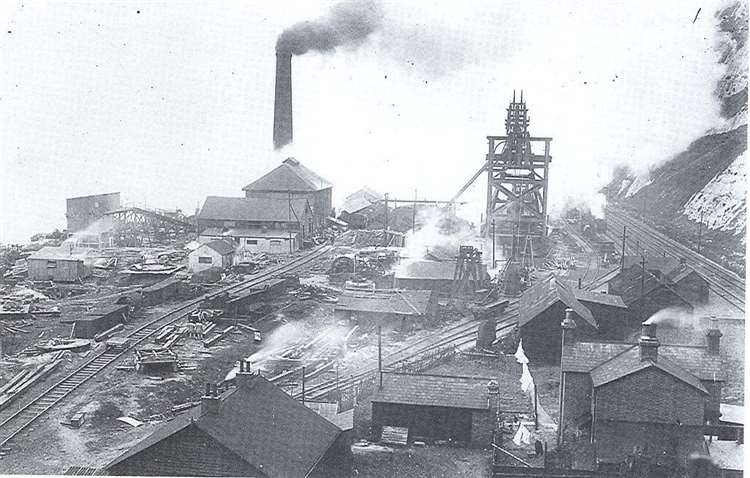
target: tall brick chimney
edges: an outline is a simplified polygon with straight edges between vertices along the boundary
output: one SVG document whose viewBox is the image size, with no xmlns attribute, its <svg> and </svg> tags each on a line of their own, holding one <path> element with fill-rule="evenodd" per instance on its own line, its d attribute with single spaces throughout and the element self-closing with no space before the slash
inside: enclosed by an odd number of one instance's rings
<svg viewBox="0 0 750 478">
<path fill-rule="evenodd" d="M 718 327 L 718 321 L 716 317 L 712 316 L 710 320 L 709 328 L 706 334 L 707 340 L 707 345 L 708 353 L 712 355 L 720 355 L 720 341 L 723 334 Z"/>
<path fill-rule="evenodd" d="M 656 362 L 658 357 L 658 348 L 660 344 L 656 336 L 656 323 L 642 322 L 642 333 L 639 339 L 640 357 L 641 361 L 650 360 Z"/>
<path fill-rule="evenodd" d="M 276 61 L 275 93 L 274 114 L 273 140 L 275 149 L 279 149 L 292 142 L 293 138 L 292 95 L 292 68 L 291 64 L 292 54 L 284 52 L 276 52 Z"/>
</svg>

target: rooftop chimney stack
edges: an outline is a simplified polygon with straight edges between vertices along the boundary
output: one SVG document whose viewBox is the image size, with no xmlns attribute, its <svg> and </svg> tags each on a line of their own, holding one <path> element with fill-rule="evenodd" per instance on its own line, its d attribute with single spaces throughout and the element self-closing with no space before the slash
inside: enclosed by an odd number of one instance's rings
<svg viewBox="0 0 750 478">
<path fill-rule="evenodd" d="M 639 339 L 640 357 L 641 361 L 650 360 L 656 362 L 658 355 L 658 348 L 660 344 L 656 336 L 656 323 L 642 322 L 642 333 Z"/>
<path fill-rule="evenodd" d="M 218 387 L 207 382 L 205 391 L 205 395 L 201 397 L 201 415 L 209 414 L 214 415 L 219 415 L 221 402 L 218 392 Z"/>
<path fill-rule="evenodd" d="M 575 342 L 575 330 L 577 326 L 575 321 L 573 317 L 574 313 L 570 307 L 565 310 L 565 318 L 561 323 L 563 338 L 563 345 L 569 345 Z"/>
<path fill-rule="evenodd" d="M 292 72 L 291 61 L 292 57 L 291 53 L 282 51 L 277 51 L 276 56 L 275 100 L 274 109 L 274 117 L 273 140 L 275 149 L 279 149 L 292 142 L 293 138 L 292 93 Z"/>
<path fill-rule="evenodd" d="M 714 355 L 720 355 L 720 340 L 723 334 L 718 327 L 718 320 L 715 316 L 711 316 L 709 328 L 706 334 L 707 340 L 707 346 L 709 354 Z"/>
<path fill-rule="evenodd" d="M 251 367 L 249 362 L 247 362 L 242 358 L 239 363 L 240 368 L 239 372 L 235 375 L 235 380 L 238 387 L 244 387 L 251 386 L 254 379 L 257 375 L 251 371 Z"/>
</svg>

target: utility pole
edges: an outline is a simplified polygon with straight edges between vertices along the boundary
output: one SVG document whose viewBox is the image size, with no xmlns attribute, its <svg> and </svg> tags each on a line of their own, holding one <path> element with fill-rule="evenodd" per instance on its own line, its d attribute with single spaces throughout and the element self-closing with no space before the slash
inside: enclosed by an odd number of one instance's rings
<svg viewBox="0 0 750 478">
<path fill-rule="evenodd" d="M 378 324 L 378 361 L 379 383 L 379 389 L 382 389 L 383 382 L 382 361 L 382 341 L 381 343 L 382 326 Z"/>
<path fill-rule="evenodd" d="M 289 248 L 290 256 L 293 252 L 292 240 L 291 221 L 292 206 L 291 199 L 291 192 L 289 189 L 288 192 L 288 236 Z M 303 401 L 304 403 L 304 398 Z"/>
<path fill-rule="evenodd" d="M 388 231 L 389 220 L 388 193 L 384 193 L 384 204 L 385 208 L 384 213 L 384 231 Z"/>
<path fill-rule="evenodd" d="M 306 372 L 306 368 L 303 364 L 302 369 L 302 386 L 301 401 L 304 406 L 305 403 L 305 390 Z"/>
<path fill-rule="evenodd" d="M 621 260 L 621 268 L 620 266 L 621 271 L 624 270 L 625 263 L 626 245 L 626 225 L 623 225 L 622 247 Z"/>
<path fill-rule="evenodd" d="M 700 218 L 698 232 L 698 239 L 697 252 L 700 253 L 701 249 L 701 237 L 702 233 L 703 215 L 703 209 L 701 208 L 700 214 Z"/>
<path fill-rule="evenodd" d="M 642 265 L 641 287 L 640 310 L 641 320 L 642 322 L 646 320 L 645 313 L 644 315 L 645 309 L 645 283 L 646 271 L 645 267 L 646 263 L 645 254 L 645 250 L 643 255 L 642 253 L 641 267 Z"/>
<path fill-rule="evenodd" d="M 412 215 L 412 232 L 415 232 L 415 221 L 416 217 L 417 197 L 417 191 L 415 188 L 414 193 L 414 199 Z"/>
<path fill-rule="evenodd" d="M 492 234 L 492 264 L 493 270 L 496 266 L 496 239 L 495 232 L 496 234 L 495 223 L 495 219 L 493 218 L 491 222 Z"/>
</svg>

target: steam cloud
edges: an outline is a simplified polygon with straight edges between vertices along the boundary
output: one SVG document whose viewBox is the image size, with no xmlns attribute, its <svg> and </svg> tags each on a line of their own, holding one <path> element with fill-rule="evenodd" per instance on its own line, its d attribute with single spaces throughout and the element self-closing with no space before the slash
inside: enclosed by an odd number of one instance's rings
<svg viewBox="0 0 750 478">
<path fill-rule="evenodd" d="M 379 3 L 371 0 L 353 0 L 334 5 L 326 16 L 310 21 L 299 22 L 282 32 L 277 41 L 276 48 L 277 52 L 295 55 L 301 55 L 310 51 L 325 52 L 333 51 L 337 47 L 345 45 L 357 45 L 364 41 L 368 36 L 379 29 L 382 25 L 383 14 Z"/>
</svg>

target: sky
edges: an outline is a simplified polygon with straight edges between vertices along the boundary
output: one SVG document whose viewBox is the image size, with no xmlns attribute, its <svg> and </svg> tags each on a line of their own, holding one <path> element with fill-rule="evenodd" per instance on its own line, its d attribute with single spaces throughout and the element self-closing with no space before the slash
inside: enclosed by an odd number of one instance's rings
<svg viewBox="0 0 750 478">
<path fill-rule="evenodd" d="M 334 184 L 334 204 L 364 185 L 400 198 L 450 199 L 483 163 L 487 135 L 504 135 L 505 110 L 514 90 L 523 90 L 530 112 L 532 136 L 553 136 L 549 192 L 553 212 L 570 200 L 592 201 L 617 164 L 626 164 L 640 173 L 666 160 L 721 121 L 713 90 L 724 69 L 718 62 L 715 10 L 725 2 L 671 1 L 559 1 L 382 2 L 382 26 L 357 45 L 345 45 L 327 53 L 310 52 L 293 58 L 294 144 L 280 152 L 272 150 L 272 132 L 276 38 L 290 25 L 322 16 L 337 2 L 285 1 L 197 2 L 66 1 L 0 2 L 0 172 L 0 242 L 24 242 L 33 233 L 65 228 L 65 197 L 120 191 L 127 204 L 195 212 L 207 195 L 242 196 L 241 188 L 292 155 Z M 461 213 L 478 223 L 486 188 L 484 175 L 464 195 Z"/>
</svg>

